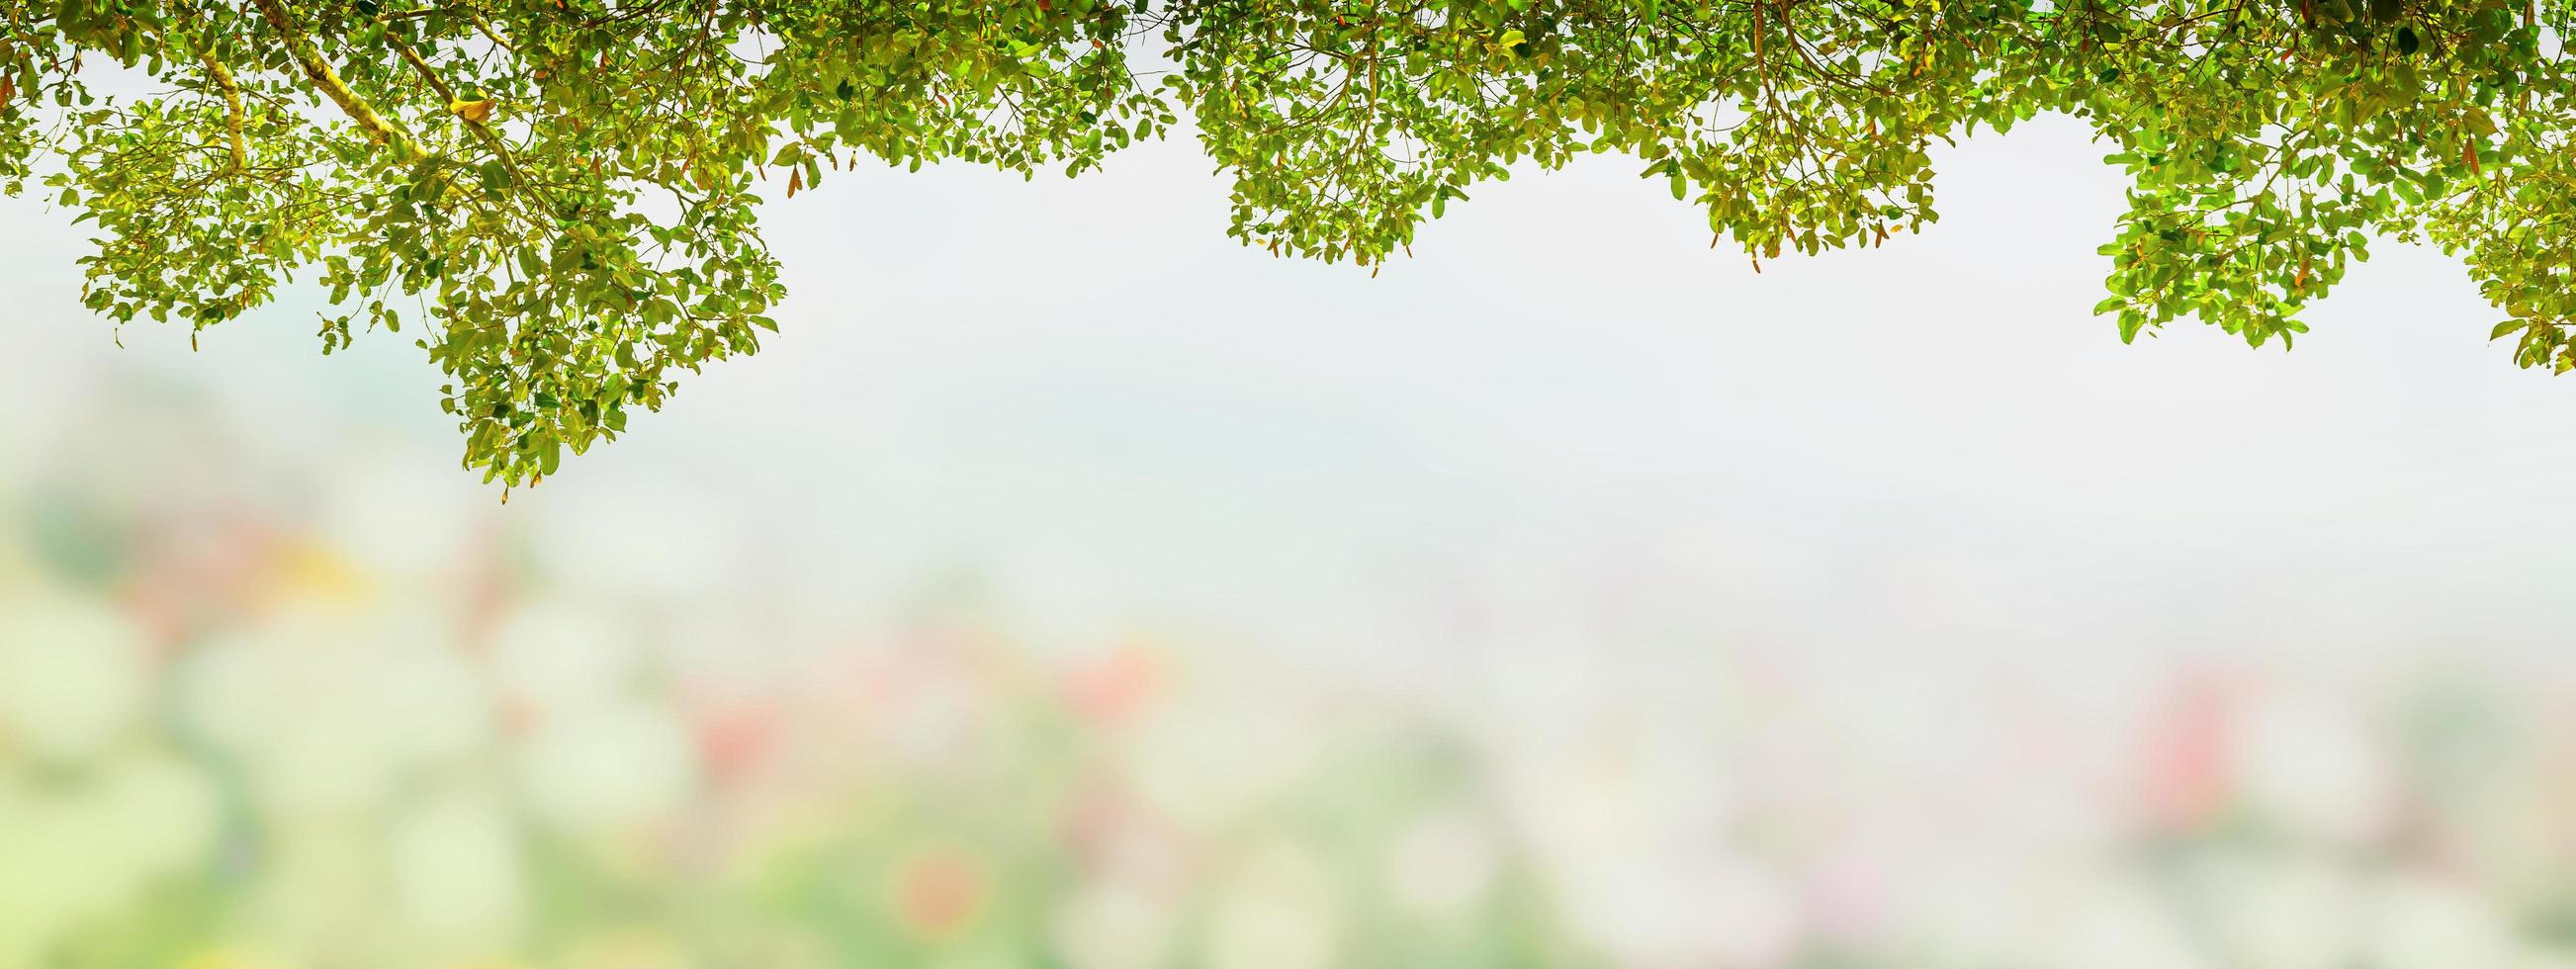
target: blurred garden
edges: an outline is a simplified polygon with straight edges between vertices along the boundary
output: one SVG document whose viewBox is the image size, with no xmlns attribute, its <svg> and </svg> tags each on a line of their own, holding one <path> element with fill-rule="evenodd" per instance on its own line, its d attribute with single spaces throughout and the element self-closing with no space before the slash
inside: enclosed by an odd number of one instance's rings
<svg viewBox="0 0 2576 969">
<path fill-rule="evenodd" d="M 1424 629 L 1468 613 L 1432 676 L 1395 684 L 1247 645 L 1249 632 L 1178 622 L 1075 637 L 1022 620 L 1012 589 L 965 564 L 873 602 L 840 599 L 763 545 L 797 521 L 714 501 L 536 507 L 440 487 L 438 463 L 354 433 L 303 455 L 259 446 L 181 385 L 119 386 L 46 444 L 17 446 L 0 482 L 0 967 L 246 969 L 903 965 L 956 969 L 1322 969 L 1344 967 L 2328 969 L 2576 966 L 2576 691 L 2547 656 L 2441 660 L 2434 651 L 2375 653 L 2329 665 L 2260 651 L 2104 653 L 2044 668 L 1979 651 L 1852 648 L 1640 622 L 1538 629 L 1501 591 L 1418 604 Z"/>
</svg>

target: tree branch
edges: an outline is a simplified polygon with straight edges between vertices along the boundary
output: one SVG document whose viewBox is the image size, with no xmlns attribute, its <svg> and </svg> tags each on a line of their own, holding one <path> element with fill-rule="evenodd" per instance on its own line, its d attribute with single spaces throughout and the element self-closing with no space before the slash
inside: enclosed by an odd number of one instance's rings
<svg viewBox="0 0 2576 969">
<path fill-rule="evenodd" d="M 499 158 L 515 180 L 534 191 L 537 186 L 527 176 L 506 144 L 482 122 L 459 114 L 459 118 L 480 141 Z M 437 95 L 452 107 L 458 100 L 455 93 L 423 58 L 407 44 L 388 34 L 386 39 L 400 57 L 408 63 Z"/>
<path fill-rule="evenodd" d="M 231 159 L 236 172 L 248 170 L 250 162 L 244 130 L 244 107 L 242 95 L 234 77 L 224 65 L 210 54 L 201 53 L 200 57 L 210 76 L 225 97 L 227 108 L 227 126 Z"/>
<path fill-rule="evenodd" d="M 253 0 L 254 5 L 280 36 L 293 59 L 315 86 L 375 141 L 395 149 L 404 161 L 417 160 L 425 155 L 411 137 L 378 113 L 340 78 L 278 0 Z"/>
</svg>

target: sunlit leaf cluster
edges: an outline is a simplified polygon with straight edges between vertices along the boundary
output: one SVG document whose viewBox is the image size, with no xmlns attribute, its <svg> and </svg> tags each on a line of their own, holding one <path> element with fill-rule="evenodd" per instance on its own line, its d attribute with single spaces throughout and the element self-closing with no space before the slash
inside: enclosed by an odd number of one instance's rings
<svg viewBox="0 0 2576 969">
<path fill-rule="evenodd" d="M 326 353 L 373 329 L 410 337 L 448 374 L 443 403 L 468 439 L 464 462 L 509 485 L 532 484 L 672 396 L 683 373 L 757 348 L 784 291 L 756 215 L 851 165 L 963 160 L 1019 172 L 1083 172 L 1133 142 L 1188 131 L 1233 180 L 1231 234 L 1271 253 L 1375 265 L 1409 248 L 1419 227 L 1491 180 L 1597 153 L 1623 154 L 1755 260 L 1884 242 L 1935 220 L 1930 152 L 1964 135 L 2059 111 L 2088 120 L 2133 183 L 2109 244 L 2108 313 L 2124 338 L 2188 316 L 2261 344 L 2305 331 L 2297 313 L 2332 287 L 2375 237 L 2430 241 L 2464 256 L 2525 366 L 2576 370 L 2576 88 L 2558 40 L 2575 0 L 2076 0 L 908 0 L 0 0 L 0 187 L 43 195 L 95 228 L 84 302 L 120 323 L 145 318 L 202 329 L 249 313 L 297 278 L 320 283 L 333 299 L 319 332 Z M 148 93 L 108 96 L 107 75 Z"/>
</svg>

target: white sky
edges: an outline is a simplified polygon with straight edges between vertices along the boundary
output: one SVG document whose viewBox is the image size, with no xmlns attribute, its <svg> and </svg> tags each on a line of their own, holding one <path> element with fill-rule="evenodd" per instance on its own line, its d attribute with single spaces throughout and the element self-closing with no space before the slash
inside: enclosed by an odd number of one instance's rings
<svg viewBox="0 0 2576 969">
<path fill-rule="evenodd" d="M 2576 519 L 2562 510 L 2576 475 L 2576 383 L 2518 370 L 2486 335 L 2497 318 L 2452 259 L 2387 243 L 2307 318 L 2314 330 L 2288 355 L 2193 324 L 2123 347 L 2096 303 L 2121 182 L 2073 120 L 2047 119 L 1937 156 L 1942 223 L 1881 250 L 1769 261 L 1757 276 L 1739 251 L 1708 249 L 1704 217 L 1618 156 L 1479 188 L 1383 273 L 1269 258 L 1223 237 L 1225 186 L 1188 141 L 1139 146 L 1077 182 L 958 168 L 833 174 L 820 192 L 772 208 L 768 230 L 793 292 L 767 350 L 692 379 L 670 408 L 506 509 L 552 542 L 581 545 L 641 503 L 678 502 L 659 528 L 738 542 L 775 573 L 819 589 L 892 587 L 949 562 L 993 568 L 1038 612 L 1075 624 L 1148 614 L 1223 621 L 1256 637 L 1349 638 L 1353 656 L 1430 656 L 1451 600 L 1590 637 L 1626 624 L 1682 623 L 1779 642 L 2310 642 L 2335 648 L 2561 640 L 2552 610 L 2576 584 Z M 327 360 L 315 351 L 310 297 L 210 332 L 194 356 L 181 329 L 136 326 L 116 350 L 106 324 L 76 307 L 78 239 L 67 218 L 21 199 L 1 206 L 0 457 L 42 455 L 71 425 L 65 415 L 153 376 L 203 384 L 260 446 L 288 453 L 384 442 L 444 501 L 485 503 L 409 338 L 378 334 Z"/>
</svg>

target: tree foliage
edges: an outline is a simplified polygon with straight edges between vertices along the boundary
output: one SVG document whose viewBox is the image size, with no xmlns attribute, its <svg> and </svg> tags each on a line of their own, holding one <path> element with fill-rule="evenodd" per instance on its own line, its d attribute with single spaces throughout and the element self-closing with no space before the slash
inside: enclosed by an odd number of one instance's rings
<svg viewBox="0 0 2576 969">
<path fill-rule="evenodd" d="M 2570 0 L 891 0 L 0 0 L 0 183 L 56 200 L 96 226 L 85 304 L 122 323 L 142 316 L 201 329 L 250 312 L 301 270 L 332 291 L 325 352 L 372 328 L 409 332 L 449 377 L 443 404 L 467 435 L 466 462 L 509 484 L 531 483 L 670 397 L 682 372 L 755 349 L 784 290 L 755 220 L 762 199 L 791 197 L 867 156 L 908 167 L 952 158 L 1021 172 L 1089 170 L 1115 149 L 1189 125 L 1234 184 L 1231 235 L 1273 253 L 1375 264 L 1408 247 L 1419 224 L 1517 164 L 1553 168 L 1582 153 L 1625 152 L 1756 259 L 1878 243 L 1934 220 L 1928 150 L 1981 126 L 2000 131 L 2045 110 L 2088 119 L 2135 182 L 2110 244 L 2109 313 L 2124 337 L 2190 316 L 2259 344 L 2305 331 L 2296 314 L 2331 288 L 2372 237 L 2431 241 L 2464 255 L 2526 366 L 2576 369 L 2576 117 L 2558 30 Z M 90 87 L 107 63 L 158 93 L 108 98 Z"/>
</svg>

